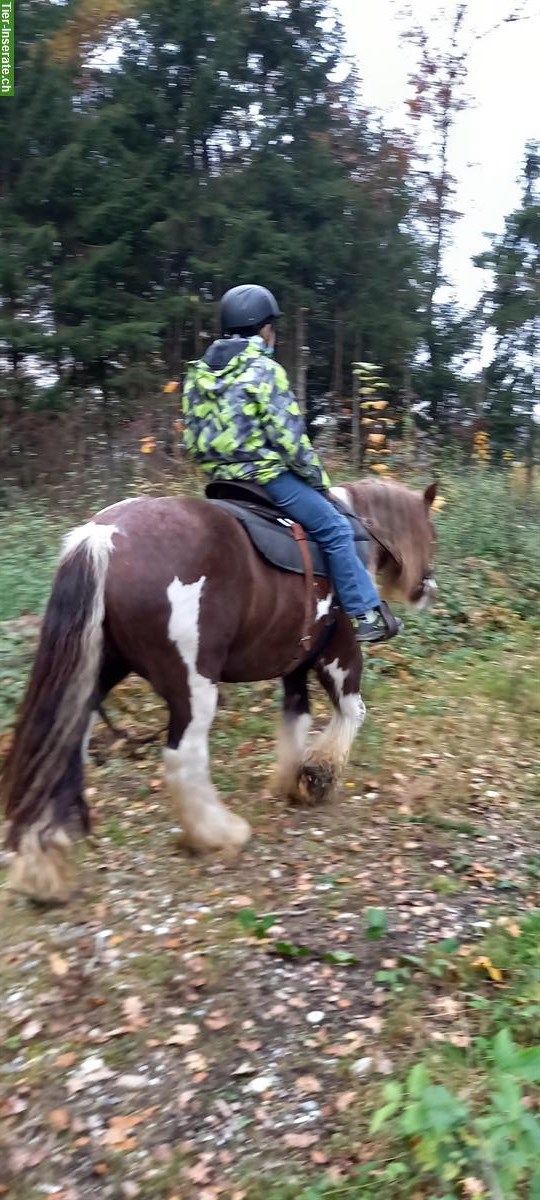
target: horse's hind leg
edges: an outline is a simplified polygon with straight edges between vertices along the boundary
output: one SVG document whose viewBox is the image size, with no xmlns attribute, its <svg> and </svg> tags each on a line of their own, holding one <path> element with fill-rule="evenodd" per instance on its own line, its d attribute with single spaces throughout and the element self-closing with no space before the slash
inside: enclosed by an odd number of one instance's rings
<svg viewBox="0 0 540 1200">
<path fill-rule="evenodd" d="M 283 699 L 282 722 L 277 745 L 277 765 L 271 784 L 271 792 L 276 795 L 284 795 L 293 800 L 302 800 L 298 793 L 298 780 L 301 766 L 305 753 L 311 720 L 307 681 L 307 668 L 299 667 L 283 679 Z"/>
<path fill-rule="evenodd" d="M 209 734 L 217 704 L 217 685 L 199 675 L 196 687 L 170 701 L 170 721 L 167 747 L 164 752 L 165 775 L 175 810 L 183 830 L 183 844 L 189 849 L 200 852 L 222 850 L 228 852 L 240 850 L 250 837 L 250 826 L 243 818 L 232 813 L 221 800 L 211 780 L 209 754 Z"/>
</svg>

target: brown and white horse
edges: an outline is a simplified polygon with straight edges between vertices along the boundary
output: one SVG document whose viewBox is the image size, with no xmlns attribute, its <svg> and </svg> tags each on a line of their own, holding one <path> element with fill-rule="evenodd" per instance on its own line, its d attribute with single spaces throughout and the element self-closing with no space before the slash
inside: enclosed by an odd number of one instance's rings
<svg viewBox="0 0 540 1200">
<path fill-rule="evenodd" d="M 359 692 L 363 661 L 347 618 L 340 614 L 324 640 L 332 597 L 326 580 L 316 580 L 310 650 L 299 648 L 305 627 L 305 580 L 274 568 L 262 559 L 235 518 L 207 500 L 163 497 L 126 500 L 105 510 L 67 535 L 43 624 L 36 657 L 4 773 L 4 794 L 9 825 L 7 844 L 16 852 L 10 880 L 13 889 L 42 901 L 66 901 L 73 887 L 72 838 L 89 830 L 90 820 L 83 787 L 84 752 L 93 713 L 114 686 L 132 672 L 147 680 L 169 706 L 169 727 L 164 759 L 166 779 L 187 846 L 195 850 L 238 851 L 250 837 L 250 825 L 221 802 L 210 776 L 209 733 L 216 710 L 219 682 L 245 682 L 283 677 L 284 699 L 277 786 L 284 795 L 304 801 L 326 799 L 332 793 L 366 711 Z M 430 516 L 436 486 L 421 495 L 395 483 L 368 481 L 338 489 L 381 541 L 373 541 L 371 569 L 380 574 L 383 590 L 424 608 L 435 586 L 432 576 L 434 534 Z M 311 668 L 332 700 L 335 716 L 308 749 L 310 723 L 307 678 Z"/>
</svg>

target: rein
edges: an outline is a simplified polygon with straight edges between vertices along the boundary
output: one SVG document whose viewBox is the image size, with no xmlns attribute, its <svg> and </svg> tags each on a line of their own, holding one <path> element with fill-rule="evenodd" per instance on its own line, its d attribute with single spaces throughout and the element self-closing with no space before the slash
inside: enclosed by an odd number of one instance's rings
<svg viewBox="0 0 540 1200">
<path fill-rule="evenodd" d="M 401 569 L 403 566 L 403 559 L 401 554 L 390 546 L 375 530 L 371 519 L 363 516 L 359 517 L 367 530 L 370 536 L 396 563 Z"/>
</svg>

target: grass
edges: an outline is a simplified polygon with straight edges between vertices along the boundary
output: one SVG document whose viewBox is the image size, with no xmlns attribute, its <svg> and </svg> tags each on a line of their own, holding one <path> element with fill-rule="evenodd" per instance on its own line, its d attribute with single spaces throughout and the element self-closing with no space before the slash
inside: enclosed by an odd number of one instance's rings
<svg viewBox="0 0 540 1200">
<path fill-rule="evenodd" d="M 175 859 L 165 875 L 166 819 L 149 820 L 145 809 L 162 798 L 148 784 L 159 772 L 159 747 L 150 747 L 132 763 L 107 747 L 102 767 L 94 767 L 99 843 L 87 859 L 108 862 L 118 892 L 133 886 L 132 913 L 170 891 L 172 914 L 196 894 L 206 904 L 216 891 L 220 905 L 192 930 L 187 920 L 179 941 L 204 955 L 206 994 L 223 1006 L 245 963 L 245 998 L 260 969 L 280 971 L 277 989 L 299 965 L 272 959 L 267 944 L 245 937 L 229 901 L 231 890 L 252 895 L 255 912 L 307 910 L 306 926 L 295 922 L 285 938 L 316 948 L 332 947 L 338 919 L 347 914 L 358 933 L 342 944 L 358 958 L 353 995 L 349 1012 L 370 1010 L 374 988 L 385 992 L 380 1044 L 391 1061 L 391 1076 L 354 1081 L 348 1060 L 339 1059 L 325 1097 L 331 1107 L 333 1091 L 357 1090 L 355 1101 L 339 1119 L 331 1108 L 322 1143 L 305 1157 L 272 1147 L 273 1171 L 256 1179 L 247 1163 L 237 1165 L 234 1186 L 252 1200 L 466 1200 L 463 1179 L 479 1177 L 485 1200 L 499 1197 L 466 1154 L 477 1121 L 491 1114 L 497 1090 L 494 1040 L 505 1029 L 519 1050 L 540 1044 L 540 914 L 533 910 L 540 877 L 540 861 L 533 844 L 518 841 L 524 821 L 536 814 L 540 788 L 536 749 L 540 738 L 539 635 L 540 558 L 538 497 L 515 495 L 507 478 L 488 471 L 442 481 L 447 506 L 437 519 L 439 601 L 428 617 L 407 615 L 406 637 L 370 654 L 363 688 L 370 715 L 355 749 L 335 825 L 316 813 L 285 815 L 253 795 L 273 761 L 272 728 L 278 690 L 267 685 L 226 690 L 213 735 L 212 756 L 218 785 L 245 803 L 259 827 L 256 863 L 229 877 Z M 0 518 L 0 689 L 0 736 L 10 728 L 32 658 L 35 628 L 22 614 L 44 610 L 62 531 L 73 522 L 73 514 L 20 501 Z M 113 903 L 102 920 L 121 931 L 120 948 L 132 947 L 118 976 L 125 994 L 143 992 L 150 1024 L 138 1038 L 104 1046 L 105 1062 L 121 1072 L 127 1050 L 136 1064 L 152 1034 L 162 1037 L 163 1012 L 179 1003 L 182 1021 L 192 1021 L 189 985 L 178 972 L 175 948 L 165 954 L 153 936 L 138 931 L 132 944 L 130 918 L 118 925 Z M 429 1132 L 406 1135 L 396 1115 L 374 1132 L 370 1120 L 384 1101 L 384 1082 L 404 1086 L 413 1067 L 426 1067 L 433 1087 L 444 1088 L 447 1111 L 460 1102 L 468 1108 L 451 1146 L 459 1158 L 459 1181 L 443 1178 L 451 1154 L 444 1138 L 436 1141 L 436 1164 L 429 1168 L 417 1158 Z M 425 944 L 425 926 L 433 910 L 468 918 L 471 912 L 493 922 L 487 934 L 457 935 L 455 948 Z M 148 691 L 118 690 L 113 706 L 118 722 L 142 732 L 163 725 L 161 710 Z M 163 1200 L 185 1192 L 179 1180 L 184 1154 L 175 1152 L 173 1161 L 139 1179 L 139 1196 Z M 426 911 L 404 936 L 396 929 L 401 887 L 423 898 Z M 504 1200 L 530 1200 L 534 1165 L 526 1160 L 523 1177 L 503 1191 Z M 17 908 L 6 931 L 8 945 L 23 938 L 28 918 Z M 386 912 L 379 939 L 366 937 L 369 909 Z M 47 1086 L 47 1068 L 27 1055 L 32 1084 Z M 233 1023 L 227 1042 L 229 1081 L 238 1062 Z M 540 1099 L 536 1082 L 528 1082 L 525 1095 L 533 1117 Z M 14 990 L 23 974 L 16 955 L 5 970 Z M 273 892 L 266 866 L 273 855 L 281 875 Z M 292 882 L 302 870 L 313 888 L 296 894 Z M 45 918 L 40 937 L 54 935 L 58 917 Z M 388 863 L 395 860 L 396 876 L 406 868 L 406 882 L 395 887 Z M 326 712 L 326 702 L 314 688 L 316 720 Z M 328 846 L 314 836 L 323 820 L 330 829 Z M 111 885 L 103 871 L 97 880 L 109 905 Z M 374 799 L 355 800 L 370 790 L 375 777 Z M 317 1042 L 308 1050 L 317 1062 Z"/>
</svg>

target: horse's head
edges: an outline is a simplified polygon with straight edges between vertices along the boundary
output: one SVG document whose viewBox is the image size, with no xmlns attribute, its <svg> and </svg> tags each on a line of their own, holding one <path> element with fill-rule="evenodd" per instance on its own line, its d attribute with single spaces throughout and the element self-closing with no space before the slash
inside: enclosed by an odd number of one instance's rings
<svg viewBox="0 0 540 1200">
<path fill-rule="evenodd" d="M 431 512 L 438 486 L 433 482 L 423 493 L 414 491 L 398 483 L 367 480 L 346 488 L 357 512 L 374 538 L 374 555 L 373 566 L 380 578 L 382 594 L 389 599 L 396 597 L 404 600 L 419 610 L 425 609 L 433 600 L 437 587 L 433 572 L 433 561 L 436 538 Z"/>
</svg>

